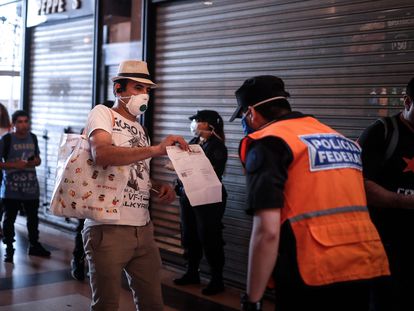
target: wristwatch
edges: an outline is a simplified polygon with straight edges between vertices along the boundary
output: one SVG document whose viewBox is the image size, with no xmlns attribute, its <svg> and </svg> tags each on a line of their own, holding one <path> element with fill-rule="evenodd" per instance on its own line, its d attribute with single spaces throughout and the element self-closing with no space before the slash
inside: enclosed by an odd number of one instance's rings
<svg viewBox="0 0 414 311">
<path fill-rule="evenodd" d="M 241 296 L 241 310 L 244 311 L 261 311 L 262 309 L 262 300 L 260 300 L 257 302 L 250 302 L 247 293 L 245 293 L 245 294 Z"/>
</svg>

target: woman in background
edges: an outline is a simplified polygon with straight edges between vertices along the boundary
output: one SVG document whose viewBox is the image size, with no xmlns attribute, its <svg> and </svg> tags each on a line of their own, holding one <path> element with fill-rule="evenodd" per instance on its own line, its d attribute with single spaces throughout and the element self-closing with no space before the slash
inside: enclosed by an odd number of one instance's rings
<svg viewBox="0 0 414 311">
<path fill-rule="evenodd" d="M 7 109 L 1 102 L 0 105 L 0 137 L 4 135 L 6 133 L 10 131 L 11 125 L 9 114 Z"/>
<path fill-rule="evenodd" d="M 9 114 L 7 109 L 1 102 L 0 105 L 0 138 L 5 134 L 9 132 L 11 127 L 11 124 Z M 0 237 L 4 236 L 3 235 L 3 232 L 1 226 L 2 217 L 3 213 L 3 205 L 0 199 Z M 0 170 L 0 182 L 1 184 L 2 176 L 2 170 Z"/>
<path fill-rule="evenodd" d="M 185 251 L 184 255 L 188 262 L 186 273 L 181 277 L 173 281 L 177 285 L 200 284 L 199 267 L 204 251 L 205 256 L 210 267 L 211 275 L 211 279 L 207 287 L 202 290 L 202 294 L 207 295 L 214 295 L 224 291 L 223 277 L 224 255 L 223 225 L 222 220 L 226 204 L 227 195 L 224 185 L 222 189 L 222 202 L 211 204 L 196 206 L 191 206 L 182 184 L 178 179 L 176 189 L 177 194 L 180 198 L 180 207 L 182 244 Z M 210 161 L 220 181 L 223 175 L 227 158 L 227 149 L 224 143 L 225 139 L 223 128 L 223 121 L 220 115 L 216 111 L 210 110 L 202 110 L 188 119 L 192 120 L 191 127 L 191 131 L 195 136 L 188 144 L 199 144 Z"/>
</svg>

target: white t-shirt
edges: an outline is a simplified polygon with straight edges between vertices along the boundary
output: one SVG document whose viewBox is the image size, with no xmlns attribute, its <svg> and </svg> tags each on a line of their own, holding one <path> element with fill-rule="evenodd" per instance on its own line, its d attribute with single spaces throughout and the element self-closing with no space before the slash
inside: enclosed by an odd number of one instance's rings
<svg viewBox="0 0 414 311">
<path fill-rule="evenodd" d="M 147 224 L 150 220 L 149 209 L 148 211 L 151 185 L 150 176 L 150 158 L 145 160 L 136 162 L 130 165 L 130 172 L 128 182 L 124 192 L 124 198 L 123 203 L 120 209 L 120 220 L 102 223 L 90 219 L 86 219 L 85 226 L 108 224 L 140 226 Z M 90 111 L 85 131 L 88 138 L 94 130 L 101 129 L 106 131 L 112 135 L 112 141 L 113 145 L 131 148 L 145 147 L 150 145 L 149 139 L 141 125 L 137 122 L 131 121 L 103 105 L 97 105 Z M 111 111 L 114 118 L 114 121 L 111 115 Z M 116 153 L 112 156 L 116 157 Z"/>
</svg>

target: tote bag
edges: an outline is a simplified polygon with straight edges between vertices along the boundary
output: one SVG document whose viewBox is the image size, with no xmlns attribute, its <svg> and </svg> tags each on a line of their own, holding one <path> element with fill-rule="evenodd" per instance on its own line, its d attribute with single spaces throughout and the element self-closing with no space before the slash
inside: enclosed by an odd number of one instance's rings
<svg viewBox="0 0 414 311">
<path fill-rule="evenodd" d="M 91 155 L 89 141 L 85 135 L 73 134 L 62 134 L 59 148 L 55 184 L 50 207 L 52 214 L 59 216 L 79 218 L 88 218 L 103 222 L 120 219 L 120 206 L 122 205 L 124 189 L 127 183 L 129 172 L 129 166 L 110 166 L 104 167 L 95 165 Z"/>
</svg>

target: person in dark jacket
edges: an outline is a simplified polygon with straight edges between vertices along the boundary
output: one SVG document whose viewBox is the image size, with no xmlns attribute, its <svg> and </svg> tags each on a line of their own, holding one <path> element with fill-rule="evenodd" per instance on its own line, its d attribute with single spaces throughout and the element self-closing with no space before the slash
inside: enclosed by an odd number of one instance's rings
<svg viewBox="0 0 414 311">
<path fill-rule="evenodd" d="M 222 202 L 211 204 L 196 206 L 191 206 L 181 182 L 177 181 L 176 191 L 180 198 L 181 216 L 181 228 L 182 244 L 185 250 L 185 257 L 188 261 L 187 272 L 181 277 L 174 280 L 175 285 L 200 284 L 199 269 L 199 265 L 204 253 L 211 270 L 211 279 L 207 287 L 202 290 L 202 294 L 207 295 L 214 295 L 224 291 L 223 277 L 224 255 L 224 243 L 222 231 L 223 229 L 222 218 L 225 210 L 227 194 L 224 185 L 222 189 Z M 227 159 L 227 149 L 224 142 L 225 138 L 223 127 L 223 121 L 220 115 L 216 111 L 210 110 L 202 110 L 188 119 L 192 120 L 191 127 L 191 131 L 195 136 L 188 144 L 200 144 L 220 180 L 222 179 Z"/>
<path fill-rule="evenodd" d="M 412 297 L 414 290 L 414 267 L 413 263 L 414 259 L 414 154 L 414 76 L 407 84 L 402 111 L 393 116 L 377 120 L 363 131 L 358 141 L 362 149 L 361 155 L 368 206 L 371 217 L 379 232 L 389 259 L 391 273 L 391 277 L 376 284 L 373 293 L 374 311 L 390 310 L 396 311 L 407 310 L 414 310 L 414 301 Z"/>
</svg>

